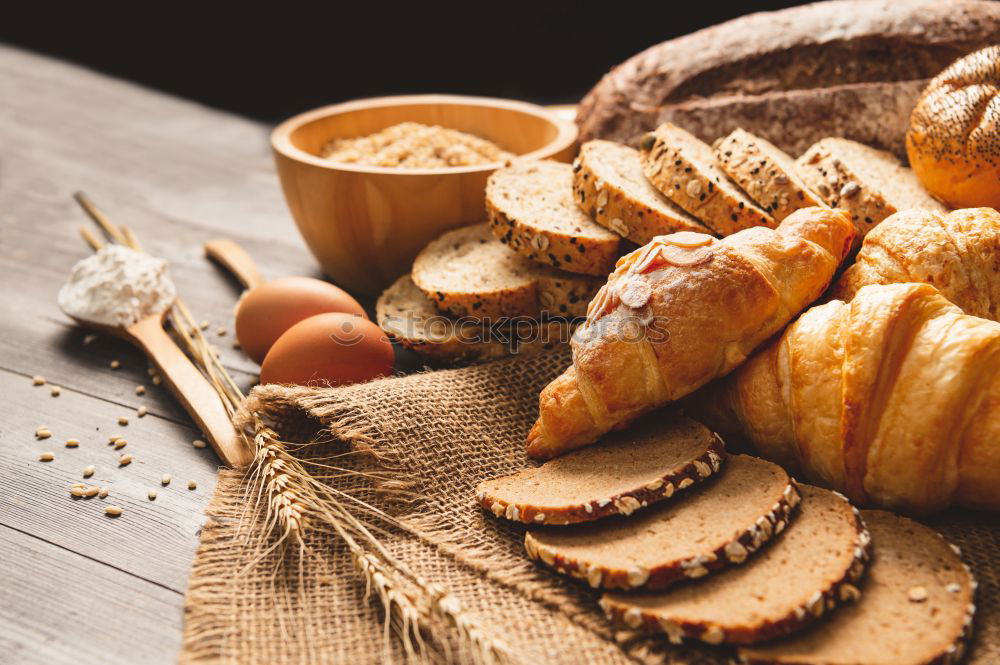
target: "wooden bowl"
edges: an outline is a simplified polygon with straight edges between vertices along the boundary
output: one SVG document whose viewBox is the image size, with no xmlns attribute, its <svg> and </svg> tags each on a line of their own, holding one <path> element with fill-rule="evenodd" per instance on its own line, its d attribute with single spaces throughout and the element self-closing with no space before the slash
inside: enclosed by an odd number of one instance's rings
<svg viewBox="0 0 1000 665">
<path fill-rule="evenodd" d="M 522 157 L 570 160 L 578 133 L 574 124 L 536 105 L 500 99 L 444 95 L 415 95 L 364 99 L 326 107 L 303 113 L 280 124 L 272 133 L 271 142 L 286 201 L 304 239 L 326 273 L 340 286 L 367 295 L 377 295 L 400 275 L 409 271 L 416 254 L 429 242 L 451 228 L 480 221 L 485 219 L 484 193 L 487 176 L 503 164 L 433 169 L 409 169 L 340 164 L 319 158 L 320 149 L 332 139 L 365 136 L 404 121 L 444 126 L 481 136 Z"/>
</svg>

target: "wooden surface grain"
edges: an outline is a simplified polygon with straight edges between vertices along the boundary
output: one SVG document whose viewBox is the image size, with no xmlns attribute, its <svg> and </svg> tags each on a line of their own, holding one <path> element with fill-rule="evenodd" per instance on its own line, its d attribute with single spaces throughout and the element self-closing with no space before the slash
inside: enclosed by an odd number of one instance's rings
<svg viewBox="0 0 1000 665">
<path fill-rule="evenodd" d="M 207 320 L 224 362 L 245 387 L 254 383 L 256 367 L 233 348 L 232 310 L 240 287 L 202 256 L 202 243 L 217 236 L 237 239 L 257 261 L 265 278 L 294 274 L 318 275 L 316 264 L 304 248 L 283 202 L 268 148 L 268 127 L 31 54 L 0 46 L 0 280 L 3 314 L 0 318 L 0 394 L 4 399 L 4 418 L 0 419 L 0 558 L 5 568 L 0 591 L 0 663 L 171 663 L 177 659 L 187 575 L 219 462 L 211 451 L 191 446 L 199 433 L 163 388 L 152 385 L 142 354 L 109 337 L 91 341 L 57 309 L 55 296 L 73 263 L 90 252 L 77 235 L 77 226 L 89 223 L 70 196 L 84 190 L 115 222 L 130 225 L 149 252 L 167 259 L 178 290 L 198 320 Z M 78 481 L 108 486 L 108 499 L 72 499 L 69 484 Z M 108 435 L 122 433 L 129 442 L 121 452 L 107 446 Z M 32 386 L 34 374 L 61 388 L 59 397 L 50 397 L 50 386 Z M 54 436 L 39 442 L 33 435 L 38 425 L 48 425 Z M 112 503 L 125 509 L 120 518 L 105 517 L 103 507 Z M 116 464 L 120 452 L 132 453 L 136 461 L 122 468 Z M 93 463 L 98 471 L 86 482 L 81 471 Z M 37 461 L 42 451 L 55 452 L 54 462 Z M 70 437 L 82 441 L 76 450 L 63 447 Z M 169 487 L 159 485 L 164 472 L 173 476 Z M 135 415 L 140 404 L 150 409 L 143 419 Z M 127 427 L 116 424 L 122 414 L 130 418 Z M 156 501 L 147 500 L 148 489 L 158 490 Z M 189 479 L 198 482 L 196 491 L 186 489 Z M 136 396 L 136 385 L 145 385 L 146 394 Z"/>
</svg>

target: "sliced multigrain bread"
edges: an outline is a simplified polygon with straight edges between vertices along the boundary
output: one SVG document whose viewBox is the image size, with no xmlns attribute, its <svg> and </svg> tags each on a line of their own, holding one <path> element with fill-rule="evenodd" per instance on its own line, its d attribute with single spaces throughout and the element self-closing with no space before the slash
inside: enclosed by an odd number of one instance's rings
<svg viewBox="0 0 1000 665">
<path fill-rule="evenodd" d="M 704 426 L 677 413 L 659 414 L 648 416 L 624 430 L 607 435 L 599 444 L 586 447 L 515 474 L 482 482 L 477 488 L 477 498 L 481 506 L 500 517 L 531 524 L 564 524 L 584 522 L 615 514 L 628 515 L 639 509 L 672 497 L 675 493 L 709 477 L 719 469 L 726 455 L 721 440 Z"/>
<path fill-rule="evenodd" d="M 625 145 L 603 140 L 593 140 L 583 144 L 573 167 L 573 186 L 577 205 L 601 225 L 640 245 L 646 244 L 655 236 L 681 231 L 711 232 L 701 222 L 667 199 L 650 183 L 643 173 L 639 152 Z"/>
<path fill-rule="evenodd" d="M 528 531 L 524 544 L 529 555 L 562 573 L 586 580 L 593 588 L 661 590 L 679 581 L 703 577 L 711 571 L 742 562 L 775 534 L 784 529 L 799 498 L 794 482 L 779 466 L 750 456 L 740 455 L 729 458 L 713 480 L 700 484 L 671 501 L 662 503 L 627 517 L 610 517 L 594 523 Z"/>
<path fill-rule="evenodd" d="M 912 171 L 891 154 L 854 141 L 838 138 L 825 138 L 811 146 L 796 162 L 797 171 L 808 186 L 830 206 L 848 210 L 859 233 L 856 242 L 857 247 L 865 235 L 880 222 L 897 211 L 909 208 L 925 208 L 937 211 L 947 211 L 946 207 L 928 194 L 919 183 Z"/>
<path fill-rule="evenodd" d="M 728 235 L 745 228 L 763 225 L 773 227 L 777 224 L 773 217 L 755 204 L 717 165 L 712 148 L 688 132 L 670 123 L 665 123 L 642 138 L 640 145 L 643 170 L 650 182 L 670 200 L 696 217 L 720 235 Z"/>
<path fill-rule="evenodd" d="M 575 204 L 573 198 L 573 172 L 572 165 L 550 161 L 522 161 L 496 171 L 489 178 L 486 188 L 486 205 L 488 218 L 494 234 L 506 245 L 530 259 L 568 271 L 588 275 L 605 276 L 613 270 L 617 258 L 628 250 L 619 235 L 596 223 Z"/>
<path fill-rule="evenodd" d="M 870 537 L 858 513 L 843 496 L 821 488 L 799 485 L 802 501 L 793 525 L 743 565 L 724 570 L 700 580 L 661 593 L 605 594 L 600 605 L 613 622 L 625 628 L 664 632 L 673 644 L 688 638 L 714 644 L 752 644 L 792 633 L 817 620 L 842 602 L 855 600 L 861 596 L 857 586 L 869 557 Z"/>
<path fill-rule="evenodd" d="M 377 323 L 394 341 L 422 356 L 424 360 L 436 364 L 460 364 L 487 361 L 515 354 L 532 354 L 568 342 L 571 335 L 571 324 L 564 320 L 553 320 L 542 323 L 532 320 L 518 320 L 502 326 L 489 326 L 469 320 L 457 321 L 440 314 L 407 273 L 381 294 L 376 304 Z"/>
<path fill-rule="evenodd" d="M 825 623 L 791 637 L 760 646 L 739 649 L 741 662 L 756 665 L 827 665 L 833 663 L 849 663 L 853 665 L 919 665 L 956 663 L 961 659 L 972 628 L 975 581 L 956 550 L 928 527 L 885 511 L 862 511 L 862 516 L 869 529 L 874 547 L 874 557 L 860 586 L 861 596 L 858 602 L 841 608 Z"/>
<path fill-rule="evenodd" d="M 726 137 L 714 148 L 717 161 L 723 170 L 756 202 L 778 222 L 800 208 L 825 205 L 822 199 L 810 190 L 803 180 L 796 174 L 795 160 L 769 142 L 742 129 L 736 129 Z"/>
<path fill-rule="evenodd" d="M 563 272 L 534 262 L 510 250 L 490 233 L 488 225 L 480 224 L 449 231 L 429 244 L 414 260 L 412 280 L 440 310 L 457 317 L 468 316 L 482 318 L 513 317 L 524 316 L 540 319 L 543 315 L 557 317 L 585 317 L 587 305 L 603 283 L 603 279 Z"/>
</svg>

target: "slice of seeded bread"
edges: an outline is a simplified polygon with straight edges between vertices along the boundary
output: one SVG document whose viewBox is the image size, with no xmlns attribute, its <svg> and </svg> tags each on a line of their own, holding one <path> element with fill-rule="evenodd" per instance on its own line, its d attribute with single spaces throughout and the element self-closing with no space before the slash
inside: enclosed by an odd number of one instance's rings
<svg viewBox="0 0 1000 665">
<path fill-rule="evenodd" d="M 643 173 L 639 152 L 630 147 L 605 140 L 594 140 L 584 143 L 573 166 L 574 177 L 573 184 L 577 205 L 601 225 L 640 245 L 646 244 L 656 236 L 680 231 L 711 232 L 703 224 L 667 199 L 648 181 Z"/>
<path fill-rule="evenodd" d="M 767 141 L 741 129 L 736 129 L 721 141 L 715 148 L 716 159 L 723 170 L 755 201 L 778 222 L 800 208 L 825 205 L 821 198 L 810 190 L 796 172 L 795 161 L 790 156 Z"/>
<path fill-rule="evenodd" d="M 773 227 L 777 224 L 773 217 L 755 204 L 717 165 L 712 148 L 686 131 L 668 122 L 642 138 L 640 145 L 644 173 L 653 185 L 672 201 L 702 221 L 705 225 L 724 236 L 746 228 L 763 225 Z"/>
<path fill-rule="evenodd" d="M 869 558 L 870 537 L 860 516 L 844 497 L 828 490 L 800 484 L 802 501 L 793 525 L 743 565 L 727 569 L 687 585 L 654 594 L 606 594 L 599 603 L 614 623 L 632 630 L 663 631 L 673 644 L 688 638 L 714 644 L 752 644 L 793 633 L 818 620 L 842 602 L 855 600 L 861 596 L 857 586 Z"/>
<path fill-rule="evenodd" d="M 565 574 L 585 580 L 594 588 L 660 590 L 683 580 L 705 577 L 711 571 L 743 562 L 776 533 L 783 532 L 800 498 L 793 482 L 780 466 L 748 455 L 730 456 L 714 479 L 700 484 L 672 500 L 648 508 L 628 517 L 608 518 L 594 523 L 531 531 L 526 534 L 525 545 L 528 555 Z"/>
<path fill-rule="evenodd" d="M 603 283 L 603 279 L 563 272 L 534 262 L 512 251 L 491 234 L 488 224 L 479 224 L 449 231 L 429 244 L 415 259 L 411 276 L 415 284 L 442 311 L 457 317 L 468 316 L 487 318 L 527 316 L 532 318 L 553 317 L 584 317 L 589 302 Z"/>
<path fill-rule="evenodd" d="M 918 182 L 915 175 L 890 153 L 872 148 L 857 142 L 839 138 L 825 138 L 810 147 L 796 162 L 797 171 L 809 187 L 820 195 L 829 206 L 848 210 L 859 233 L 856 240 L 857 247 L 868 232 L 884 219 L 900 210 L 911 208 L 924 208 L 937 211 L 947 211 L 946 207 L 928 194 Z"/>
<path fill-rule="evenodd" d="M 764 645 L 739 649 L 741 662 L 755 665 L 827 665 L 831 663 L 848 663 L 862 665 L 906 665 L 951 664 L 960 662 L 972 630 L 976 584 L 969 569 L 960 559 L 959 552 L 928 527 L 885 511 L 861 511 L 870 532 L 876 554 L 860 586 L 861 596 L 858 602 L 841 608 L 822 624 L 793 636 Z"/>
<path fill-rule="evenodd" d="M 401 277 L 381 294 L 376 304 L 376 316 L 378 324 L 394 341 L 422 356 L 424 360 L 434 364 L 461 364 L 487 361 L 515 354 L 531 354 L 568 342 L 571 335 L 571 325 L 562 319 L 543 323 L 518 319 L 517 325 L 487 326 L 472 320 L 458 321 L 440 314 L 407 274 Z"/>
<path fill-rule="evenodd" d="M 647 417 L 626 429 L 606 436 L 599 444 L 583 448 L 515 474 L 482 482 L 477 488 L 477 498 L 481 506 L 497 516 L 530 524 L 565 524 L 589 521 L 615 514 L 627 515 L 641 508 L 672 497 L 675 493 L 709 477 L 719 469 L 725 455 L 721 440 L 701 424 L 677 414 L 658 413 L 655 417 Z"/>
<path fill-rule="evenodd" d="M 628 250 L 619 236 L 596 223 L 575 205 L 573 198 L 573 174 L 571 165 L 550 161 L 522 161 L 496 171 L 489 178 L 486 189 L 486 204 L 488 219 L 494 234 L 506 245 L 530 259 L 568 271 L 588 275 L 605 276 L 613 270 L 617 258 Z"/>
</svg>

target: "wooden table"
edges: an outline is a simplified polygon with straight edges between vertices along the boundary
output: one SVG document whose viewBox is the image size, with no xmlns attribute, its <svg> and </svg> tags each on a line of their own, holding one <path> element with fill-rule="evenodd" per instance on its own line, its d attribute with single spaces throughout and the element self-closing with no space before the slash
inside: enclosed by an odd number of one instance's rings
<svg viewBox="0 0 1000 665">
<path fill-rule="evenodd" d="M 0 663 L 167 663 L 176 661 L 181 639 L 183 593 L 219 462 L 212 451 L 191 446 L 199 433 L 162 387 L 152 385 L 142 354 L 108 337 L 91 341 L 58 310 L 55 296 L 74 262 L 90 253 L 77 234 L 78 225 L 91 225 L 70 196 L 84 190 L 117 223 L 130 225 L 150 253 L 167 259 L 179 292 L 198 319 L 207 321 L 225 364 L 245 387 L 253 384 L 256 367 L 233 348 L 233 307 L 239 287 L 202 256 L 201 243 L 216 236 L 236 238 L 259 263 L 266 279 L 288 274 L 318 275 L 316 265 L 303 246 L 284 204 L 270 157 L 267 127 L 65 64 L 0 46 L 0 294 L 4 304 L 0 321 L 0 394 L 5 402 L 0 427 L 0 558 L 4 568 L 0 585 Z M 91 463 L 98 469 L 90 481 L 110 488 L 108 499 L 71 499 L 69 489 Z M 106 444 L 109 434 L 125 434 L 134 463 L 118 469 L 118 452 Z M 105 517 L 103 508 L 111 503 L 125 507 L 120 519 Z M 39 442 L 33 434 L 39 425 L 48 425 L 54 436 Z M 32 376 L 44 375 L 50 385 L 33 386 Z M 63 447 L 71 436 L 82 441 L 76 450 Z M 39 462 L 42 451 L 55 452 L 54 462 Z M 164 472 L 174 477 L 168 488 L 159 483 Z M 135 415 L 140 404 L 150 409 L 143 419 Z M 59 397 L 50 396 L 51 384 L 62 388 Z M 128 416 L 128 426 L 118 426 L 118 416 Z M 155 502 L 147 498 L 148 489 L 157 489 Z"/>
</svg>

